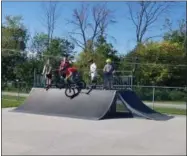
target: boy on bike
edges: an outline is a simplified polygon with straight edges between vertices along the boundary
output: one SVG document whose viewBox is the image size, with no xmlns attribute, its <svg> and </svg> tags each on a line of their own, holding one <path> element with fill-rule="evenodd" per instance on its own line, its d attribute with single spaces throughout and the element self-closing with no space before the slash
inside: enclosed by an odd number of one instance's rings
<svg viewBox="0 0 187 156">
<path fill-rule="evenodd" d="M 76 75 L 78 72 L 77 68 L 72 66 L 69 66 L 65 71 L 65 75 L 66 75 L 65 79 L 66 81 L 70 80 L 70 82 L 74 83 L 74 82 Z"/>
</svg>

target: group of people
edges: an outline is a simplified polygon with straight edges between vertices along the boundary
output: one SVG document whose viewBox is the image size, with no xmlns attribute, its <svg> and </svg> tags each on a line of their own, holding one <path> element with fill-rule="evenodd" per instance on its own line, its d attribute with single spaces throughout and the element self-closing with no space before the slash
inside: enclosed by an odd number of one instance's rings
<svg viewBox="0 0 187 156">
<path fill-rule="evenodd" d="M 58 69 L 57 70 L 58 73 L 60 77 L 63 76 L 65 80 L 66 81 L 71 80 L 69 81 L 73 82 L 75 77 L 78 72 L 78 69 L 69 61 L 67 57 L 64 57 L 61 61 Z M 112 63 L 111 59 L 107 59 L 106 62 L 106 64 L 103 69 L 104 79 L 104 89 L 111 89 L 112 84 L 112 80 L 113 74 L 115 71 L 114 67 L 112 64 Z M 47 86 L 46 87 L 47 89 L 51 87 L 52 77 L 52 69 L 49 58 L 44 66 L 43 70 L 42 75 L 44 75 L 47 81 L 46 82 Z M 98 74 L 97 70 L 97 66 L 94 60 L 92 59 L 91 58 L 88 62 L 90 63 L 90 74 L 91 82 L 93 87 L 96 87 Z"/>
<path fill-rule="evenodd" d="M 57 70 L 58 73 L 60 77 L 64 77 L 65 81 L 71 80 L 72 82 L 73 80 L 73 79 L 78 71 L 77 72 L 77 68 L 73 66 L 71 62 L 69 61 L 67 57 L 64 57 L 61 61 L 58 69 Z M 46 80 L 47 87 L 46 85 L 46 89 L 49 89 L 51 87 L 52 77 L 52 68 L 50 63 L 50 59 L 49 58 L 44 66 L 43 70 L 42 75 L 44 75 L 47 81 Z"/>
<path fill-rule="evenodd" d="M 112 63 L 111 59 L 107 59 L 106 62 L 106 63 L 103 69 L 104 82 L 103 89 L 112 89 L 112 85 L 113 75 L 115 73 L 115 69 L 113 64 Z M 96 85 L 97 83 L 97 75 L 98 77 L 97 70 L 97 66 L 93 59 L 92 58 L 89 62 L 91 63 L 90 67 L 90 71 L 91 81 L 93 85 Z"/>
</svg>

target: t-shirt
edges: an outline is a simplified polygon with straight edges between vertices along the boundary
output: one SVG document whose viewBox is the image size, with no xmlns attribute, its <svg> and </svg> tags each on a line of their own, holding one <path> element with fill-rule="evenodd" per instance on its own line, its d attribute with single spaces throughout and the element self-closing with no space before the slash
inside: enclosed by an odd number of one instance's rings
<svg viewBox="0 0 187 156">
<path fill-rule="evenodd" d="M 60 68 L 59 66 L 60 70 L 65 68 L 69 66 L 71 64 L 67 61 L 63 62 L 65 61 L 61 61 Z"/>
<path fill-rule="evenodd" d="M 96 71 L 97 67 L 95 63 L 92 63 L 90 66 L 90 72 L 92 73 L 96 73 Z"/>
<path fill-rule="evenodd" d="M 77 72 L 77 69 L 75 67 L 70 67 L 66 69 L 66 76 L 69 76 L 71 74 L 69 73 L 73 73 Z"/>
<path fill-rule="evenodd" d="M 103 73 L 111 74 L 112 74 L 112 73 L 114 70 L 114 68 L 112 64 L 106 64 L 104 67 L 103 71 L 105 72 Z"/>
<path fill-rule="evenodd" d="M 46 74 L 50 73 L 52 68 L 50 64 L 46 64 L 43 69 L 43 72 L 41 73 Z"/>
</svg>

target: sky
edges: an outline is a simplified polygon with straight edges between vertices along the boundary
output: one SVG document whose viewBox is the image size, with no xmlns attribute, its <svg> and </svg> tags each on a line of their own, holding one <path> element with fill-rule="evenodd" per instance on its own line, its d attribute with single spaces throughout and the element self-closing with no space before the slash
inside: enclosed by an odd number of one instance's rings
<svg viewBox="0 0 187 156">
<path fill-rule="evenodd" d="M 120 54 L 125 54 L 135 46 L 135 33 L 136 31 L 134 26 L 131 21 L 127 19 L 128 14 L 129 15 L 127 6 L 126 6 L 125 2 L 107 2 L 107 6 L 109 9 L 114 11 L 115 20 L 118 22 L 113 25 L 109 25 L 107 32 L 111 37 L 108 38 L 108 42 L 111 42 L 116 50 L 118 50 Z M 33 36 L 37 32 L 46 32 L 46 28 L 44 26 L 41 21 L 42 15 L 43 17 L 42 3 L 49 3 L 47 2 L 39 2 L 34 1 L 28 2 L 26 1 L 18 2 L 2 1 L 2 22 L 4 22 L 4 17 L 7 15 L 17 16 L 21 15 L 23 18 L 23 22 L 29 31 L 30 35 Z M 59 6 L 60 16 L 57 23 L 57 28 L 55 29 L 54 36 L 68 38 L 68 32 L 72 31 L 75 28 L 71 25 L 68 25 L 66 19 L 72 19 L 72 13 L 74 8 L 80 8 L 82 2 L 66 2 L 60 1 Z M 155 25 L 147 32 L 147 36 L 162 34 L 163 32 L 160 30 L 166 17 L 171 19 L 174 28 L 178 27 L 177 26 L 177 21 L 180 19 L 186 19 L 186 11 L 185 2 L 176 2 L 176 5 L 171 8 L 170 12 L 165 15 L 161 16 Z M 91 6 L 97 3 L 103 3 L 101 2 L 86 2 Z M 80 48 L 76 47 L 76 51 L 80 51 Z M 136 7 L 133 12 L 136 13 Z M 115 40 L 111 38 L 114 36 Z"/>
</svg>

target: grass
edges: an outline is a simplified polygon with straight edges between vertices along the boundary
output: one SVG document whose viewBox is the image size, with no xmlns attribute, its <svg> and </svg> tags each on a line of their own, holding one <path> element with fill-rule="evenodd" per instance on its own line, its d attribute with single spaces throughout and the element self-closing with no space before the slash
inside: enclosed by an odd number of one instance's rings
<svg viewBox="0 0 187 156">
<path fill-rule="evenodd" d="M 17 96 L 3 95 L 2 94 L 2 99 L 13 100 L 22 101 L 26 99 L 26 97 Z"/>
<path fill-rule="evenodd" d="M 181 109 L 169 108 L 164 108 L 156 107 L 153 109 L 161 113 L 171 114 L 182 115 L 186 115 L 186 110 L 185 109 Z"/>
<path fill-rule="evenodd" d="M 160 104 L 185 104 L 185 101 L 156 101 L 153 103 Z M 152 101 L 142 101 L 145 103 L 152 103 Z"/>
<path fill-rule="evenodd" d="M 27 88 L 29 87 L 20 87 L 22 88 L 17 89 L 19 88 L 5 88 L 4 87 L 3 92 L 13 92 L 17 93 L 19 91 L 21 93 L 29 93 L 31 89 L 31 87 Z"/>
<path fill-rule="evenodd" d="M 168 108 L 154 107 L 154 110 L 159 112 L 162 113 L 169 114 L 182 115 L 186 115 L 186 110 L 182 109 L 170 108 Z M 117 111 L 124 112 L 124 106 L 121 104 L 117 104 L 117 109 L 116 107 Z"/>
<path fill-rule="evenodd" d="M 11 100 L 7 99 L 2 99 L 1 104 L 2 109 L 3 108 L 16 107 L 17 107 L 23 103 L 23 99 L 22 101 L 18 101 L 14 100 L 14 101 L 10 99 Z"/>
</svg>

